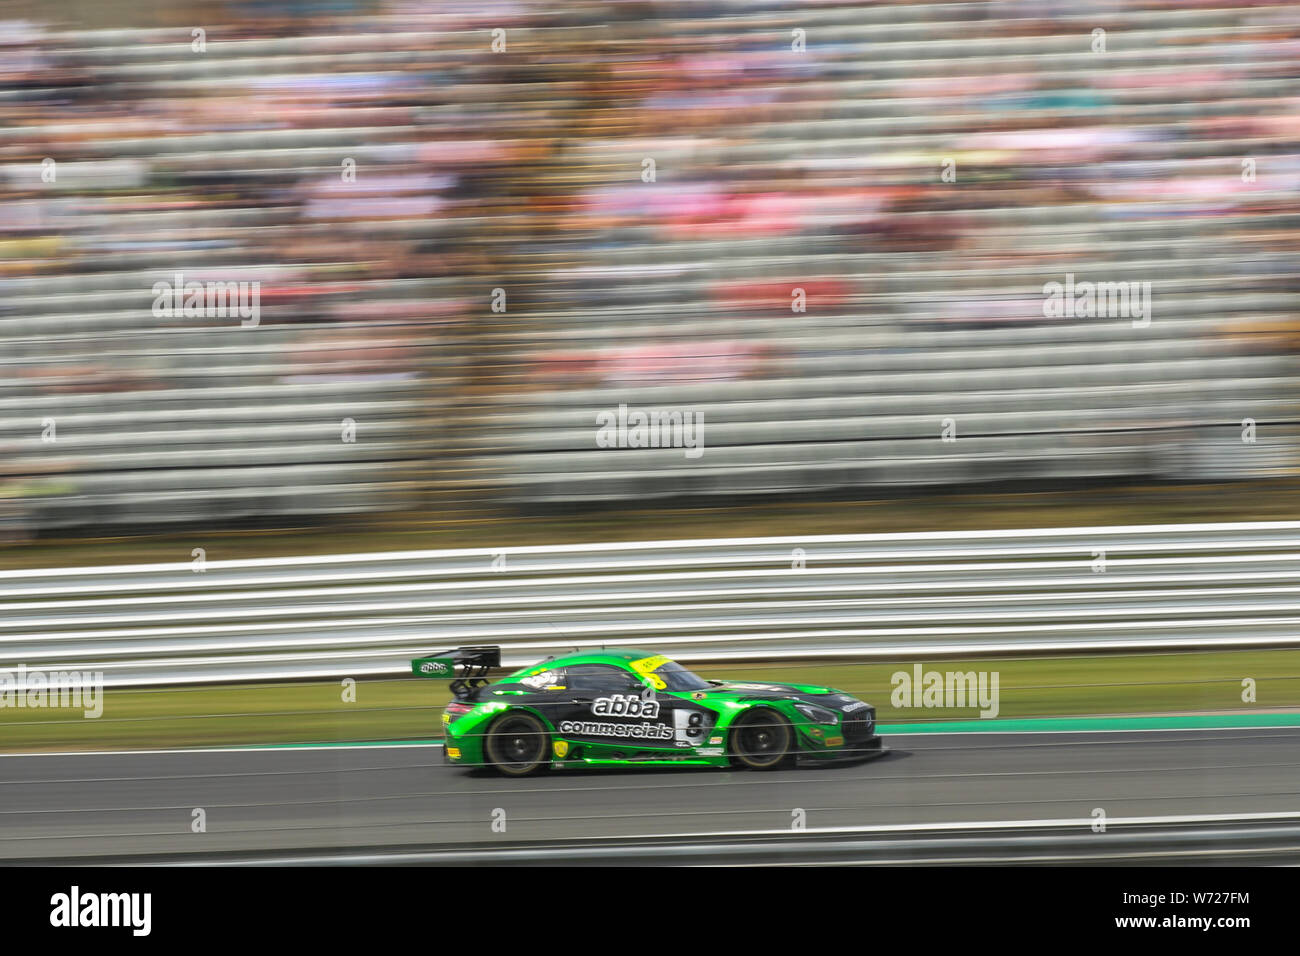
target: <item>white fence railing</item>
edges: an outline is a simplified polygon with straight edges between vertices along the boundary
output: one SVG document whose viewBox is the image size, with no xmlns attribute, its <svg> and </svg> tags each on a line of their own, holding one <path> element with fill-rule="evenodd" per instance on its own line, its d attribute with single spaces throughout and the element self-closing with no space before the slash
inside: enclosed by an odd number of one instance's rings
<svg viewBox="0 0 1300 956">
<path fill-rule="evenodd" d="M 1300 525 L 1300 521 L 695 540 L 416 551 L 0 572 L 0 669 L 99 670 L 109 686 L 403 675 L 416 652 L 467 644 L 500 643 L 506 665 L 521 665 L 577 647 L 628 646 L 661 651 L 688 661 L 820 658 L 905 658 L 913 655 L 1019 653 L 1300 645 Z"/>
</svg>

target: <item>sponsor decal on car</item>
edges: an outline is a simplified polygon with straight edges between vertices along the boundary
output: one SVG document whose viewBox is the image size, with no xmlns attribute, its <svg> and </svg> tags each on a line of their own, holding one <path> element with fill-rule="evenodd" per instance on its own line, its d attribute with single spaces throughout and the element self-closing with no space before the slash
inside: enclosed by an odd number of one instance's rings
<svg viewBox="0 0 1300 956">
<path fill-rule="evenodd" d="M 852 713 L 870 706 L 864 702 L 859 701 L 847 705 L 842 708 L 844 713 Z"/>
<path fill-rule="evenodd" d="M 637 724 L 600 721 L 562 721 L 559 726 L 560 732 L 573 735 L 620 737 L 653 740 L 670 740 L 674 737 L 673 728 L 663 724 Z"/>
<path fill-rule="evenodd" d="M 447 669 L 447 665 L 440 661 L 426 661 L 419 666 L 422 673 L 446 673 Z"/>
<path fill-rule="evenodd" d="M 569 745 L 567 741 L 559 740 L 554 742 L 553 748 L 555 757 L 560 758 L 566 757 L 569 750 Z"/>
<path fill-rule="evenodd" d="M 560 676 L 556 671 L 545 671 L 525 677 L 520 680 L 523 685 L 537 689 L 563 689 L 563 685 L 559 684 Z"/>
<path fill-rule="evenodd" d="M 663 655 L 657 655 L 630 662 L 630 667 L 637 673 L 650 680 L 656 689 L 665 691 L 667 684 L 659 677 L 655 676 L 653 672 L 663 665 L 670 662 L 669 658 Z"/>
<path fill-rule="evenodd" d="M 593 714 L 599 716 L 615 716 L 646 719 L 657 719 L 660 706 L 658 700 L 649 700 L 633 695 L 616 695 L 598 698 L 593 701 L 591 709 Z"/>
</svg>

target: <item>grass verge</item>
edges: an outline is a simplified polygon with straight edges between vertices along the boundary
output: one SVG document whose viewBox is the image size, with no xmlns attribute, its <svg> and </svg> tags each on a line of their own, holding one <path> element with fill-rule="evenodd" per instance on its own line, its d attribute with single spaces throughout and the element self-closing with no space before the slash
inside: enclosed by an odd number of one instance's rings
<svg viewBox="0 0 1300 956">
<path fill-rule="evenodd" d="M 446 683 L 413 678 L 358 680 L 353 701 L 345 700 L 342 682 L 245 685 L 106 690 L 101 717 L 87 720 L 79 710 L 0 707 L 0 750 L 11 752 L 55 750 L 137 749 L 275 744 L 426 740 L 440 737 L 439 711 L 450 697 Z M 1300 709 L 1300 650 L 1251 650 L 1095 656 L 922 660 L 923 670 L 998 673 L 998 718 L 1258 712 Z M 914 659 L 865 663 L 818 662 L 699 666 L 692 668 L 705 677 L 822 684 L 842 689 L 875 704 L 885 733 L 889 724 L 913 724 L 978 718 L 978 708 L 894 707 L 895 673 L 913 674 Z M 1243 700 L 1246 679 L 1254 682 L 1254 701 Z"/>
</svg>

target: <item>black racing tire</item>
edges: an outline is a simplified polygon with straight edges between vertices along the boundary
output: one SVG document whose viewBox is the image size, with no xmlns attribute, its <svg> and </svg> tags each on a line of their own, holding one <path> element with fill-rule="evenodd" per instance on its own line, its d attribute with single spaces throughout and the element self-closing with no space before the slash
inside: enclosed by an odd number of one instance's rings
<svg viewBox="0 0 1300 956">
<path fill-rule="evenodd" d="M 770 708 L 758 707 L 744 712 L 731 726 L 728 750 L 732 765 L 755 770 L 772 770 L 787 766 L 794 760 L 796 744 L 793 726 L 785 717 Z"/>
<path fill-rule="evenodd" d="M 493 722 L 487 730 L 484 740 L 485 761 L 500 773 L 509 776 L 520 777 L 536 773 L 549 768 L 552 743 L 550 735 L 540 720 L 532 714 L 522 711 L 509 711 Z"/>
</svg>

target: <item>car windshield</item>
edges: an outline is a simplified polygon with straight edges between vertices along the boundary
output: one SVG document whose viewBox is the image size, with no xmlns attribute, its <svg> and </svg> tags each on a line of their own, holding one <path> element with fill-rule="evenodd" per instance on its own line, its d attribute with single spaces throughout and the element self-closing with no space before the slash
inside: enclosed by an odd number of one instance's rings
<svg viewBox="0 0 1300 956">
<path fill-rule="evenodd" d="M 670 661 L 661 665 L 653 671 L 653 675 L 661 679 L 665 685 L 665 689 L 671 692 L 683 692 L 709 689 L 713 687 L 697 675 L 675 662 Z"/>
</svg>

